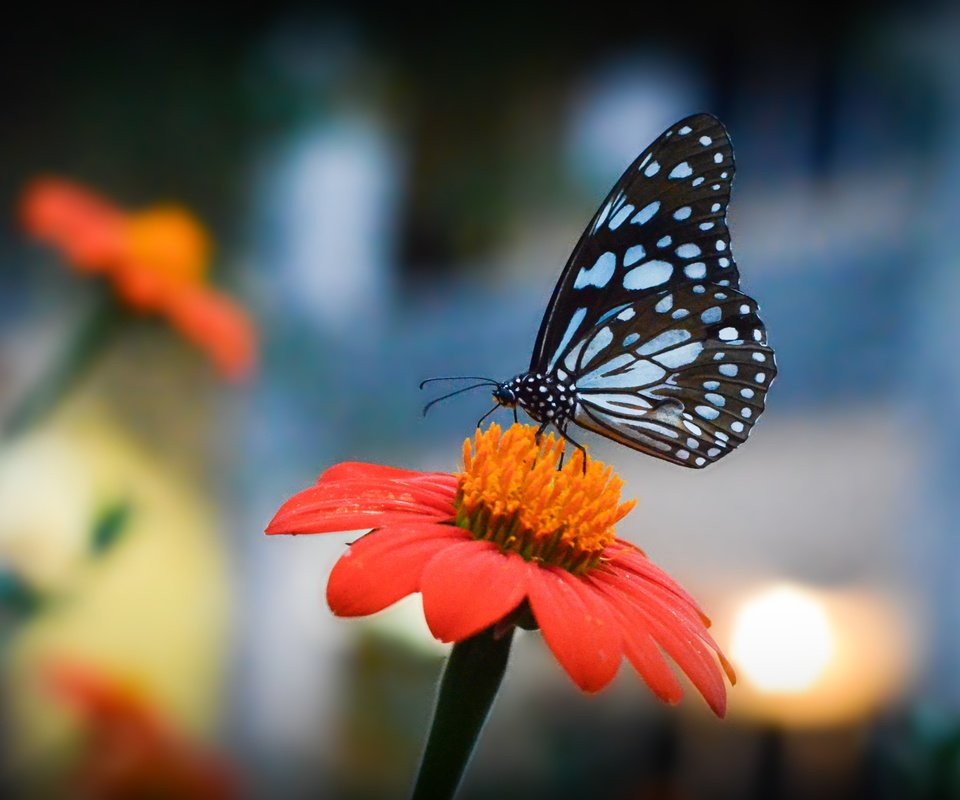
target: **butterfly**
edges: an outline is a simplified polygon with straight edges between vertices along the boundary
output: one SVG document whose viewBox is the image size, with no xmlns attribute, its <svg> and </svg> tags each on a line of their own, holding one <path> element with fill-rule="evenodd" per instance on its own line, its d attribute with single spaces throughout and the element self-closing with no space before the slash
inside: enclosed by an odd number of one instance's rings
<svg viewBox="0 0 960 800">
<path fill-rule="evenodd" d="M 715 462 L 744 442 L 764 407 L 765 397 L 777 370 L 756 301 L 742 292 L 725 219 L 735 167 L 732 145 L 722 122 L 705 112 L 681 120 L 662 133 L 623 173 L 578 241 L 560 277 L 541 322 L 528 370 L 503 383 L 487 378 L 436 400 L 481 386 L 493 386 L 494 408 L 523 409 L 544 431 L 551 425 L 582 452 L 568 430 L 573 424 L 644 453 L 686 467 L 701 468 Z"/>
</svg>

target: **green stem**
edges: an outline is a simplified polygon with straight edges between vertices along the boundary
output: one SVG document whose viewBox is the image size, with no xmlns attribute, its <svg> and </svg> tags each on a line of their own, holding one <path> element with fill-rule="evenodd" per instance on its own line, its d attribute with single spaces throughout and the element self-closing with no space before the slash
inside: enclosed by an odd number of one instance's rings
<svg viewBox="0 0 960 800">
<path fill-rule="evenodd" d="M 105 290 L 92 306 L 65 350 L 49 369 L 21 400 L 0 430 L 0 437 L 7 439 L 14 438 L 42 420 L 55 408 L 101 353 L 124 314 L 115 299 Z"/>
<path fill-rule="evenodd" d="M 411 800 L 447 800 L 454 796 L 471 757 L 504 675 L 515 628 L 511 626 L 497 638 L 493 627 L 457 644 L 452 649 L 441 680 L 434 717 Z"/>
</svg>

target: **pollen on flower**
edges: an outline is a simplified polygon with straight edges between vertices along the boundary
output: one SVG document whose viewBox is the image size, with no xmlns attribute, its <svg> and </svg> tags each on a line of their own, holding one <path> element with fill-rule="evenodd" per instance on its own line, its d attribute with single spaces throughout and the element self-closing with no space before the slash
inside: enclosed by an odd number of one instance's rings
<svg viewBox="0 0 960 800">
<path fill-rule="evenodd" d="M 464 469 L 459 475 L 456 524 L 470 531 L 476 538 L 493 541 L 503 550 L 515 551 L 528 560 L 546 563 L 579 573 L 596 566 L 605 547 L 615 542 L 614 526 L 635 506 L 635 500 L 620 503 L 623 482 L 612 468 L 593 458 L 588 459 L 585 471 L 582 454 L 578 449 L 561 469 L 557 468 L 566 443 L 552 434 L 537 439 L 534 427 L 515 424 L 504 432 L 494 423 L 489 429 L 465 441 L 463 451 Z"/>
</svg>

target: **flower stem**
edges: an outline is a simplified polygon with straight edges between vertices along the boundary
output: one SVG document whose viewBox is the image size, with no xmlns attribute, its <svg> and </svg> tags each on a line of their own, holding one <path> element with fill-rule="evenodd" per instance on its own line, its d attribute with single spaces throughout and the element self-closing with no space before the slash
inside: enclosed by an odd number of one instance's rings
<svg viewBox="0 0 960 800">
<path fill-rule="evenodd" d="M 447 800 L 454 796 L 473 752 L 506 670 L 514 629 L 510 626 L 497 637 L 493 627 L 454 645 L 442 676 L 432 724 L 411 800 Z"/>
<path fill-rule="evenodd" d="M 55 409 L 59 403 L 101 353 L 123 315 L 120 305 L 105 291 L 93 304 L 66 349 L 20 401 L 0 430 L 0 436 L 5 439 L 14 438 L 39 422 Z"/>
</svg>

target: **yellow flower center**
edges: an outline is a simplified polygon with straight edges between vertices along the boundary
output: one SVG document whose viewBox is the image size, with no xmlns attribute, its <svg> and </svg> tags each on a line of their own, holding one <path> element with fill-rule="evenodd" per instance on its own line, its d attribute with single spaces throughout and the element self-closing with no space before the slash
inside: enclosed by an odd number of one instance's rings
<svg viewBox="0 0 960 800">
<path fill-rule="evenodd" d="M 177 285 L 188 284 L 200 284 L 205 280 L 210 256 L 210 242 L 206 232 L 193 215 L 178 206 L 159 205 L 129 216 L 126 228 L 126 241 L 130 258 L 139 269 L 153 273 L 156 277 Z"/>
<path fill-rule="evenodd" d="M 590 457 L 584 470 L 582 454 L 578 449 L 561 469 L 557 468 L 566 443 L 552 434 L 536 439 L 536 430 L 531 426 L 515 424 L 504 433 L 495 423 L 485 432 L 478 431 L 472 442 L 468 439 L 464 444 L 464 468 L 459 477 L 455 524 L 470 531 L 476 539 L 493 541 L 503 551 L 515 551 L 527 560 L 558 566 L 575 573 L 581 573 L 599 564 L 603 550 L 614 541 L 614 526 L 634 507 L 636 500 L 620 503 L 623 482 L 612 468 Z"/>
</svg>

